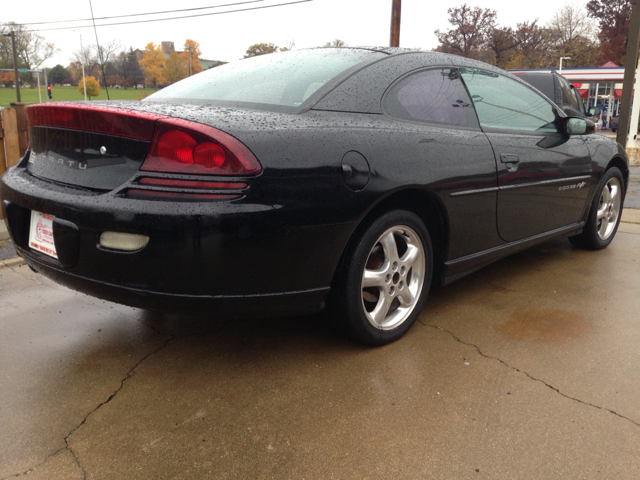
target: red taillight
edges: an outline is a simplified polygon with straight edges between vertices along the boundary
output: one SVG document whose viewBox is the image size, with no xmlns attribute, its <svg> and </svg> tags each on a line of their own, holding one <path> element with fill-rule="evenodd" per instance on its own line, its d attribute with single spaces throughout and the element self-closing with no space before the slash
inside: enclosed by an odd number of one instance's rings
<svg viewBox="0 0 640 480">
<path fill-rule="evenodd" d="M 205 169 L 215 169 L 221 167 L 225 160 L 225 151 L 218 145 L 211 142 L 204 142 L 197 145 L 193 152 L 194 162 Z"/>
<path fill-rule="evenodd" d="M 170 130 L 161 135 L 157 142 L 157 154 L 162 163 L 169 167 L 173 167 L 177 166 L 180 168 L 185 167 L 194 163 L 193 156 L 193 151 L 197 143 L 189 134 L 179 130 Z"/>
<path fill-rule="evenodd" d="M 175 119 L 163 119 L 158 121 L 151 149 L 141 169 L 142 171 L 200 174 L 229 175 L 257 175 L 263 170 L 254 155 L 240 142 L 233 137 L 216 129 L 197 123 Z"/>
</svg>

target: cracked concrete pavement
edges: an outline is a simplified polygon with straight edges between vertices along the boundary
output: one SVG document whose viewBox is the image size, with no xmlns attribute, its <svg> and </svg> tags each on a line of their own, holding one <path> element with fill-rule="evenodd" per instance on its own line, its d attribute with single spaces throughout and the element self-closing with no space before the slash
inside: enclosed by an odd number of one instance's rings
<svg viewBox="0 0 640 480">
<path fill-rule="evenodd" d="M 163 478 L 610 478 L 640 478 L 640 314 L 640 228 L 639 224 L 624 223 L 611 247 L 601 252 L 580 251 L 565 241 L 552 242 L 500 261 L 452 285 L 433 290 L 418 322 L 403 340 L 382 348 L 363 348 L 338 338 L 326 326 L 326 317 L 232 321 L 146 312 L 97 300 L 65 289 L 17 264 L 0 267 L 0 426 L 0 478 L 60 479 Z"/>
</svg>

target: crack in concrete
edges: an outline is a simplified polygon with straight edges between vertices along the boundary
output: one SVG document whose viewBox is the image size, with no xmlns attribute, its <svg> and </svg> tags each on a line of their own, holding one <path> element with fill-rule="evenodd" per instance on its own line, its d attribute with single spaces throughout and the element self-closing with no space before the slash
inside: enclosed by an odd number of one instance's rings
<svg viewBox="0 0 640 480">
<path fill-rule="evenodd" d="M 75 452 L 71 447 L 68 442 L 69 434 L 64 439 L 66 447 L 65 447 L 71 454 L 76 464 L 81 471 L 82 472 L 83 480 L 87 480 L 87 473 L 83 466 L 81 464 Z M 85 419 L 86 421 L 86 416 Z"/>
<path fill-rule="evenodd" d="M 16 478 L 30 473 L 47 462 L 51 458 L 55 457 L 58 454 L 66 449 L 66 446 L 57 450 L 51 454 L 46 457 L 42 462 L 32 467 L 25 471 L 10 475 L 6 477 L 2 477 L 0 480 L 7 480 L 11 478 Z"/>
<path fill-rule="evenodd" d="M 110 403 L 123 388 L 126 382 L 135 375 L 135 370 L 146 360 L 151 356 L 159 352 L 167 346 L 172 341 L 198 335 L 198 333 L 193 333 L 188 335 L 178 336 L 167 334 L 170 337 L 159 346 L 159 347 L 145 355 L 130 369 L 121 381 L 120 385 L 106 400 L 102 402 L 87 414 L 82 421 L 71 430 L 63 439 L 65 443 L 65 447 L 61 448 L 50 454 L 40 463 L 22 472 L 4 477 L 0 480 L 6 480 L 12 478 L 16 478 L 30 473 L 64 450 L 69 450 L 73 457 L 75 462 L 82 472 L 84 480 L 87 478 L 87 473 L 76 454 L 69 444 L 70 436 L 86 423 L 90 416 L 96 412 L 102 407 Z M 209 334 L 219 333 L 227 326 L 228 322 L 224 322 L 219 328 Z M 165 335 L 160 331 L 146 324 L 145 325 L 159 335 Z"/>
<path fill-rule="evenodd" d="M 433 325 L 428 325 L 420 320 L 419 321 L 423 326 L 439 330 L 448 334 L 454 339 L 461 344 L 475 348 L 482 357 L 500 362 L 502 364 L 506 367 L 524 375 L 530 379 L 541 383 L 558 394 L 566 398 L 584 405 L 608 412 L 633 424 L 640 427 L 640 423 L 615 411 L 608 408 L 593 404 L 568 395 L 562 392 L 557 388 L 541 379 L 535 377 L 530 374 L 511 365 L 499 358 L 485 354 L 477 345 L 463 341 L 452 332 L 443 328 Z"/>
</svg>

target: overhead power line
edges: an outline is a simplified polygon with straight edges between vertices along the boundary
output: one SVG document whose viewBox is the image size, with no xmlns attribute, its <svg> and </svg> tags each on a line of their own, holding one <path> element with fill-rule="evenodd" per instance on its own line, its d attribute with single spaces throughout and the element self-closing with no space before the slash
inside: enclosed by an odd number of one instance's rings
<svg viewBox="0 0 640 480">
<path fill-rule="evenodd" d="M 140 20 L 136 21 L 122 22 L 99 24 L 95 27 L 113 26 L 145 23 L 166 21 L 200 17 L 217 15 L 263 9 L 286 6 L 296 4 L 310 2 L 314 0 L 298 0 L 284 3 L 247 8 L 233 10 L 229 10 L 222 12 L 214 12 L 192 15 L 188 15 L 176 17 L 172 17 L 157 19 Z M 93 28 L 93 25 L 81 25 L 79 26 L 73 26 L 50 28 L 31 30 L 34 31 L 48 31 L 86 28 Z"/>
<path fill-rule="evenodd" d="M 62 23 L 68 23 L 86 21 L 103 20 L 121 18 L 163 14 L 211 9 L 260 2 L 265 0 L 249 0 L 245 1 L 218 5 L 170 10 L 154 12 L 129 14 L 124 15 L 101 17 L 80 19 L 62 20 L 42 22 L 20 23 L 16 23 L 16 25 L 28 26 L 35 25 L 55 24 Z M 11 25 L 11 23 L 3 23 L 3 25 L 7 26 Z"/>
</svg>

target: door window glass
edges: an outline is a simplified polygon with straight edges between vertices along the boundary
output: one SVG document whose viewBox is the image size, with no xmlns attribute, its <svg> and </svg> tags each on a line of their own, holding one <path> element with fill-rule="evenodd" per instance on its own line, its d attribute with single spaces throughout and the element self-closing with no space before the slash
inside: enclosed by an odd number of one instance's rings
<svg viewBox="0 0 640 480">
<path fill-rule="evenodd" d="M 383 102 L 383 111 L 393 117 L 412 121 L 440 123 L 458 126 L 468 126 L 477 127 L 477 122 L 472 104 L 459 78 L 459 73 L 454 69 L 442 68 L 422 71 L 407 76 L 393 85 L 385 96 Z"/>
<path fill-rule="evenodd" d="M 481 126 L 490 128 L 546 132 L 558 132 L 557 128 L 554 123 L 556 116 L 552 104 L 543 97 L 529 88 L 510 78 L 490 72 L 480 70 L 461 68 L 460 71 L 463 79 L 470 93 Z"/>
<path fill-rule="evenodd" d="M 573 88 L 568 82 L 563 79 L 559 79 L 560 86 L 562 93 L 563 104 L 570 106 L 574 110 L 578 112 L 581 111 L 575 96 L 574 93 Z"/>
</svg>

